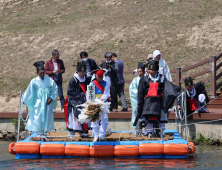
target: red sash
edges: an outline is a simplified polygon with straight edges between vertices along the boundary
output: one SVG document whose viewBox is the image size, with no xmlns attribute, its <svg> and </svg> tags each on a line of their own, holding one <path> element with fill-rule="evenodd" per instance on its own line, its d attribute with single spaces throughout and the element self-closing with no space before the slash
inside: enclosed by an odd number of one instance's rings
<svg viewBox="0 0 222 170">
<path fill-rule="evenodd" d="M 157 117 L 149 117 L 149 120 L 157 120 Z"/>
<path fill-rule="evenodd" d="M 197 103 L 196 98 L 192 98 L 194 99 L 188 99 L 189 104 L 191 112 L 192 111 L 199 109 L 198 108 L 198 107 Z"/>
<path fill-rule="evenodd" d="M 105 90 L 103 86 L 100 84 L 99 83 L 97 80 L 93 80 L 93 82 L 98 89 L 99 87 L 99 91 L 100 89 L 104 95 L 104 90 Z M 108 97 L 107 101 L 110 102 L 109 98 Z"/>
<path fill-rule="evenodd" d="M 64 103 L 64 113 L 66 125 L 66 129 L 67 128 L 68 118 L 68 96 L 67 96 Z"/>
<path fill-rule="evenodd" d="M 86 93 L 85 86 L 86 88 L 85 84 L 80 84 L 80 86 L 82 90 L 84 93 L 85 95 Z"/>
<path fill-rule="evenodd" d="M 157 95 L 159 84 L 160 83 L 156 83 L 150 82 L 149 87 L 148 93 L 147 93 L 146 97 L 161 97 L 161 95 Z"/>
</svg>

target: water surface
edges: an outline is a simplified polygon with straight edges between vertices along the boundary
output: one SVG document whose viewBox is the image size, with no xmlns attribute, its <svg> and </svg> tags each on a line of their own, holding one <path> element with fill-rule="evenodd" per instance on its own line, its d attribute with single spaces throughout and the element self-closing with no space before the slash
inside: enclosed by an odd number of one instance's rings
<svg viewBox="0 0 222 170">
<path fill-rule="evenodd" d="M 116 168 L 127 169 L 185 169 L 189 168 L 194 169 L 222 169 L 222 146 L 197 146 L 194 154 L 190 155 L 188 159 L 129 159 L 107 158 L 94 158 L 62 159 L 46 159 L 24 160 L 16 160 L 14 155 L 8 154 L 8 146 L 11 142 L 4 141 L 0 141 L 0 170 L 7 169 L 14 169 L 18 170 L 29 169 L 107 169 L 112 169 Z"/>
</svg>

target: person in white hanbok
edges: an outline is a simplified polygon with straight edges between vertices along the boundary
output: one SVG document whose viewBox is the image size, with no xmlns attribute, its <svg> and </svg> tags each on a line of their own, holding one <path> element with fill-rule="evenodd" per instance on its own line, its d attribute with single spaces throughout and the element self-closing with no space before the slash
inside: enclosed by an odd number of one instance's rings
<svg viewBox="0 0 222 170">
<path fill-rule="evenodd" d="M 136 126 L 133 126 L 133 124 L 136 118 L 137 114 L 137 103 L 138 89 L 140 78 L 144 75 L 145 71 L 145 65 L 143 63 L 139 63 L 138 65 L 137 72 L 138 73 L 138 77 L 134 78 L 129 87 L 130 100 L 131 102 L 132 109 L 131 126 L 132 128 L 136 128 Z"/>
<path fill-rule="evenodd" d="M 45 76 L 44 61 L 39 61 L 41 62 L 35 62 L 34 65 L 36 67 L 37 71 L 38 77 L 32 79 L 29 85 L 22 98 L 23 102 L 27 105 L 28 109 L 30 109 L 29 114 L 29 118 L 26 125 L 25 129 L 31 131 L 39 133 L 43 131 L 44 129 L 44 132 L 50 131 L 54 129 L 54 122 L 53 109 L 55 109 L 57 105 L 56 99 L 57 97 L 57 90 L 58 88 L 54 80 L 47 76 Z"/>
<path fill-rule="evenodd" d="M 96 75 L 94 80 L 92 80 L 90 84 L 93 85 L 95 85 L 95 98 L 105 102 L 109 101 L 110 88 L 110 84 L 103 80 L 103 76 L 105 72 L 104 70 L 100 69 L 96 70 L 95 70 L 92 72 Z M 107 114 L 100 115 L 99 119 L 97 121 L 93 122 L 91 122 L 91 127 L 93 131 L 94 138 L 94 142 L 99 140 L 100 141 L 104 141 L 104 137 L 106 136 L 106 130 L 108 123 L 108 114 L 106 113 Z"/>
<path fill-rule="evenodd" d="M 161 54 L 159 50 L 155 50 L 153 53 L 153 60 L 155 60 L 159 61 L 159 72 L 158 70 L 159 74 L 165 75 L 164 76 L 171 82 L 172 82 L 172 78 L 170 72 L 170 70 L 165 60 L 161 59 Z"/>
</svg>

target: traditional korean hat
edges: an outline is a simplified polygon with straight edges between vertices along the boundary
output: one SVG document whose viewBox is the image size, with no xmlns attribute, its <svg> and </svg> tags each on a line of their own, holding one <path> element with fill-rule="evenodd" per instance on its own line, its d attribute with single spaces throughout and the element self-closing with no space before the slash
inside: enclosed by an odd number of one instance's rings
<svg viewBox="0 0 222 170">
<path fill-rule="evenodd" d="M 159 61 L 153 60 L 151 62 L 150 60 L 149 67 L 150 70 L 154 70 L 158 71 L 159 69 Z"/>
<path fill-rule="evenodd" d="M 144 72 L 145 68 L 145 64 L 143 63 L 138 63 L 138 69 L 142 69 Z"/>
<path fill-rule="evenodd" d="M 86 67 L 85 62 L 81 61 L 77 63 L 77 71 L 86 71 Z M 75 65 L 74 64 L 74 66 L 75 66 Z"/>
<path fill-rule="evenodd" d="M 93 70 L 92 73 L 93 74 L 95 74 L 99 76 L 99 77 L 103 76 L 103 75 L 106 71 L 102 69 L 95 69 L 97 70 Z"/>
<path fill-rule="evenodd" d="M 43 61 L 40 61 L 36 62 L 33 64 L 36 68 L 37 72 L 40 70 L 45 70 L 44 66 L 45 62 Z"/>
<path fill-rule="evenodd" d="M 184 83 L 185 81 L 185 86 L 188 86 L 193 85 L 193 79 L 190 77 L 186 77 Z"/>
</svg>

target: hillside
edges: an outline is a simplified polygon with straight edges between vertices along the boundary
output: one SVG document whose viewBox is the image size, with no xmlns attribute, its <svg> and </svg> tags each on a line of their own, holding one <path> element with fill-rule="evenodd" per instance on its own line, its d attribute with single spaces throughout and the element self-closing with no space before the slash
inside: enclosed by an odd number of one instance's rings
<svg viewBox="0 0 222 170">
<path fill-rule="evenodd" d="M 73 0 L 23 0 L 4 3 L 0 3 L 0 67 L 2 70 L 0 73 L 0 89 L 1 95 L 18 94 L 20 89 L 24 91 L 28 85 L 29 81 L 36 76 L 36 71 L 33 65 L 35 61 L 50 59 L 52 50 L 57 48 L 60 52 L 60 58 L 64 61 L 66 69 L 63 86 L 66 94 L 67 85 L 75 70 L 72 65 L 80 59 L 79 53 L 84 50 L 88 52 L 90 57 L 94 59 L 98 62 L 104 60 L 103 54 L 108 51 L 116 52 L 125 65 L 125 70 L 133 70 L 139 61 L 144 61 L 149 53 L 152 53 L 156 48 L 161 51 L 163 59 L 166 60 L 171 70 L 179 66 L 185 67 L 201 61 L 213 55 L 217 55 L 221 52 L 222 46 L 222 14 L 221 10 L 222 4 L 219 0 L 204 0 L 200 1 L 192 0 L 177 0 L 173 3 L 161 0 Z M 186 74 L 194 73 L 194 69 Z"/>
</svg>

